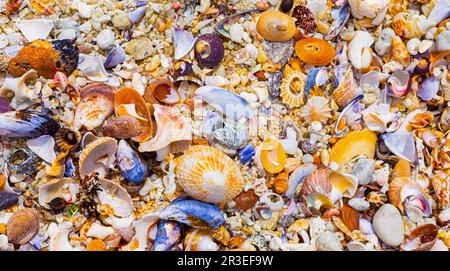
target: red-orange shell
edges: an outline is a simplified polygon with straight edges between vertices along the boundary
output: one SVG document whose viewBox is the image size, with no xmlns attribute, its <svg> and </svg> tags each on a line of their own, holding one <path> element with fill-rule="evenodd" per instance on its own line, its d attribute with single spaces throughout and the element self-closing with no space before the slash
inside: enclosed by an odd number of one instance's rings
<svg viewBox="0 0 450 271">
<path fill-rule="evenodd" d="M 316 38 L 309 37 L 300 40 L 296 43 L 295 48 L 296 55 L 305 63 L 317 66 L 328 66 L 332 62 L 336 55 L 336 52 L 333 46 L 328 42 L 324 40 Z"/>
</svg>

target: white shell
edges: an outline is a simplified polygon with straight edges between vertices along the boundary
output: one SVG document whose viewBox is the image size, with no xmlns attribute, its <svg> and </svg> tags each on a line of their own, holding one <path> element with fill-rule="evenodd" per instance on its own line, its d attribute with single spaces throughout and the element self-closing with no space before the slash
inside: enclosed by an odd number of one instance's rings
<svg viewBox="0 0 450 271">
<path fill-rule="evenodd" d="M 47 38 L 54 26 L 54 24 L 53 20 L 47 19 L 35 19 L 33 20 L 21 20 L 17 22 L 16 21 L 16 26 L 25 37 L 30 43 L 34 41 L 34 40 L 41 39 L 43 40 L 48 39 Z"/>
<path fill-rule="evenodd" d="M 115 233 L 115 230 L 111 227 L 106 227 L 101 225 L 97 223 L 93 223 L 87 232 L 86 231 L 86 236 L 88 237 L 92 237 L 97 238 L 103 240 L 107 238 L 109 236 Z"/>
<path fill-rule="evenodd" d="M 159 219 L 159 214 L 155 213 L 151 213 L 144 215 L 141 219 L 134 222 L 134 228 L 136 233 L 135 236 L 138 242 L 138 248 L 135 250 L 145 250 L 148 246 L 148 240 L 147 235 L 148 237 L 149 228 L 156 223 Z"/>
<path fill-rule="evenodd" d="M 55 198 L 58 197 L 66 198 L 62 195 L 70 193 L 69 188 L 69 184 L 74 184 L 78 185 L 79 183 L 78 181 L 74 179 L 65 178 L 63 179 L 54 179 L 43 185 L 39 188 L 38 193 L 38 200 L 39 204 L 45 208 L 51 209 L 49 205 L 48 207 L 48 202 L 49 202 Z"/>
<path fill-rule="evenodd" d="M 16 78 L 7 78 L 0 89 L 0 96 L 6 98 L 10 98 L 12 95 L 13 97 L 10 104 L 12 108 L 18 110 L 22 110 L 26 109 L 35 103 L 38 97 L 37 93 L 32 89 L 28 87 L 27 83 L 33 80 L 37 80 L 37 73 L 33 68 L 24 74 L 20 77 Z"/>
<path fill-rule="evenodd" d="M 112 215 L 123 218 L 128 217 L 132 214 L 133 208 L 133 203 L 131 197 L 125 189 L 121 186 L 111 181 L 104 179 L 100 179 L 99 182 L 102 190 L 97 192 L 98 199 L 101 205 L 109 205 L 115 213 Z"/>
<path fill-rule="evenodd" d="M 28 148 L 31 150 L 38 156 L 46 162 L 50 164 L 54 163 L 53 162 L 56 158 L 56 154 L 54 150 L 55 142 L 54 138 L 52 136 L 48 135 L 44 135 L 37 138 L 27 140 L 26 144 L 27 144 Z"/>
<path fill-rule="evenodd" d="M 83 54 L 79 54 L 79 60 L 78 65 L 77 67 L 80 72 L 80 75 L 85 76 L 89 79 L 96 82 L 104 82 L 108 81 L 108 74 L 104 67 L 103 62 L 103 60 L 98 56 L 91 56 Z"/>
<path fill-rule="evenodd" d="M 173 28 L 174 42 L 174 59 L 177 60 L 181 59 L 183 57 L 190 52 L 194 45 L 196 39 L 194 37 L 191 33 L 185 30 L 177 28 Z"/>
<path fill-rule="evenodd" d="M 68 229 L 60 224 L 55 234 L 50 237 L 49 248 L 50 251 L 79 251 L 80 249 L 74 247 L 70 244 L 69 239 L 69 234 L 71 233 L 71 229 Z"/>
<path fill-rule="evenodd" d="M 217 251 L 219 247 L 218 246 L 214 241 L 214 240 L 211 235 L 207 234 L 205 234 L 205 231 L 195 229 L 186 236 L 186 238 L 190 238 L 189 239 L 185 241 L 186 245 L 185 250 L 188 251 Z"/>
<path fill-rule="evenodd" d="M 370 47 L 374 41 L 374 39 L 370 33 L 363 31 L 357 30 L 353 38 L 350 42 L 348 46 L 348 57 L 353 66 L 357 69 L 366 68 L 370 65 L 372 58 Z"/>
<path fill-rule="evenodd" d="M 354 17 L 358 19 L 366 18 L 370 18 L 377 22 L 371 22 L 374 24 L 381 23 L 381 21 L 377 20 L 380 16 L 384 16 L 386 12 L 389 5 L 390 0 L 349 0 L 348 2 L 350 6 L 351 12 Z"/>
<path fill-rule="evenodd" d="M 376 132 L 385 133 L 387 126 L 387 124 L 393 121 L 395 117 L 395 114 L 389 111 L 391 105 L 382 103 L 380 104 L 372 104 L 366 109 L 362 112 L 363 119 L 365 122 L 369 130 Z"/>
</svg>

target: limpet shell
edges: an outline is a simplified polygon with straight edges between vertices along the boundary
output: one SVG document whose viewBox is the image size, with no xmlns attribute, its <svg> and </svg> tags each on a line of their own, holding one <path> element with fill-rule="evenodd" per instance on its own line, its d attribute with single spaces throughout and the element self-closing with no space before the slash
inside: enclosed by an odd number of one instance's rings
<svg viewBox="0 0 450 271">
<path fill-rule="evenodd" d="M 287 161 L 287 157 L 282 145 L 279 141 L 273 139 L 269 139 L 262 143 L 260 158 L 261 156 L 261 161 L 264 169 L 270 173 L 278 173 L 282 171 Z"/>
<path fill-rule="evenodd" d="M 310 38 L 305 38 L 298 41 L 295 46 L 295 52 L 298 57 L 305 63 L 317 66 L 328 66 L 333 60 L 336 56 L 336 52 L 333 46 L 328 42 L 324 40 L 316 38 L 308 37 Z"/>
<path fill-rule="evenodd" d="M 222 152 L 213 147 L 200 145 L 196 145 L 189 148 L 180 159 L 175 169 L 175 172 L 178 182 L 185 192 L 196 199 L 211 203 L 225 203 L 237 196 L 242 190 L 244 185 L 244 181 L 240 171 L 234 161 Z"/>
<path fill-rule="evenodd" d="M 271 10 L 267 10 L 261 14 L 257 22 L 256 27 L 257 31 L 265 40 L 278 42 L 287 41 L 291 39 L 295 35 L 296 29 L 295 23 L 293 19 L 288 15 L 278 11 Z"/>
<path fill-rule="evenodd" d="M 9 241 L 12 243 L 20 245 L 26 244 L 29 241 L 36 235 L 39 230 L 39 214 L 34 210 L 30 208 L 19 209 L 8 221 L 7 224 L 7 233 Z"/>
</svg>

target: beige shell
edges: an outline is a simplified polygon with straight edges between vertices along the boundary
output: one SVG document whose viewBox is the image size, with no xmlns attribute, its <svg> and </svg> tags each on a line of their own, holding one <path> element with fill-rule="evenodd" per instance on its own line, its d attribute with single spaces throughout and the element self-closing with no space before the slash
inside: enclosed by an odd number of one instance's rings
<svg viewBox="0 0 450 271">
<path fill-rule="evenodd" d="M 58 228 L 57 232 L 52 236 L 51 237 L 49 243 L 49 250 L 52 251 L 79 251 L 79 249 L 71 245 L 69 239 L 69 235 L 72 231 L 69 229 L 60 229 Z"/>
<path fill-rule="evenodd" d="M 29 241 L 38 233 L 39 229 L 39 214 L 34 210 L 30 208 L 24 208 L 19 210 L 8 220 L 7 225 L 7 230 L 8 240 L 12 243 L 20 245 L 26 244 Z"/>
<path fill-rule="evenodd" d="M 39 204 L 45 208 L 50 209 L 50 206 L 48 206 L 48 203 L 52 200 L 58 197 L 60 197 L 64 198 L 62 194 L 68 193 L 68 185 L 72 183 L 77 184 L 79 184 L 79 181 L 75 179 L 63 178 L 65 179 L 54 179 L 41 186 L 38 191 L 38 200 Z"/>
<path fill-rule="evenodd" d="M 135 237 L 136 241 L 138 242 L 138 246 L 137 250 L 144 250 L 148 247 L 149 243 L 148 236 L 150 228 L 158 222 L 159 218 L 159 217 L 158 213 L 149 213 L 145 215 L 144 215 L 141 219 L 134 222 L 133 224 L 135 232 L 136 232 Z"/>
<path fill-rule="evenodd" d="M 172 149 L 178 146 L 174 143 L 190 142 L 192 139 L 192 128 L 190 123 L 185 117 L 181 115 L 179 111 L 173 108 L 166 106 L 154 104 L 154 115 L 156 120 L 157 126 L 157 131 L 155 136 L 149 141 L 144 142 L 140 144 L 139 149 L 140 152 L 148 152 L 157 151 L 167 147 L 170 145 Z"/>
<path fill-rule="evenodd" d="M 280 87 L 281 91 L 280 90 L 280 95 L 282 102 L 292 108 L 298 107 L 304 104 L 305 93 L 304 88 L 306 81 L 306 75 L 299 71 L 292 71 L 287 74 L 283 80 Z M 295 94 L 290 86 L 297 81 L 299 86 L 300 87 Z"/>
<path fill-rule="evenodd" d="M 328 168 L 317 170 L 315 171 L 305 178 L 303 185 L 300 192 L 300 197 L 306 201 L 308 195 L 313 192 L 317 192 L 327 196 L 329 196 L 332 189 L 331 183 L 329 179 L 330 172 Z"/>
<path fill-rule="evenodd" d="M 130 217 L 133 213 L 133 203 L 131 197 L 125 189 L 121 186 L 111 181 L 104 179 L 99 180 L 101 191 L 97 191 L 97 196 L 100 204 L 107 206 L 113 211 L 112 215 L 123 218 Z"/>
<path fill-rule="evenodd" d="M 184 241 L 185 251 L 217 251 L 219 247 L 218 246 L 214 241 L 213 237 L 209 234 L 207 230 L 191 229 L 186 236 Z"/>
<path fill-rule="evenodd" d="M 219 150 L 213 147 L 201 145 L 197 145 L 189 148 L 181 158 L 180 156 L 175 172 L 178 182 L 187 194 L 196 199 L 211 203 L 222 203 L 227 202 L 237 196 L 243 190 L 244 180 L 238 167 L 232 159 Z"/>
<path fill-rule="evenodd" d="M 329 118 L 331 118 L 331 109 L 327 98 L 320 96 L 311 96 L 308 100 L 307 104 L 302 108 L 301 115 L 308 123 L 312 123 L 314 121 L 319 121 L 323 123 L 326 123 Z"/>
<path fill-rule="evenodd" d="M 349 67 L 344 77 L 340 83 L 339 84 L 338 88 L 333 91 L 332 96 L 333 100 L 341 107 L 345 107 L 350 101 L 357 97 L 358 94 L 356 84 L 354 79 L 352 67 Z"/>
<path fill-rule="evenodd" d="M 83 149 L 79 158 L 79 165 L 80 177 L 83 178 L 92 174 L 105 166 L 110 166 L 115 160 L 115 155 L 117 147 L 117 142 L 114 138 L 108 137 L 100 137 L 86 145 L 84 149 Z"/>
<path fill-rule="evenodd" d="M 23 110 L 33 105 L 38 97 L 37 92 L 36 92 L 28 86 L 28 83 L 37 79 L 37 74 L 36 70 L 32 69 L 23 74 L 21 77 L 15 78 L 7 78 L 0 89 L 0 97 L 8 98 L 12 98 L 10 103 L 11 107 L 17 110 Z"/>
</svg>

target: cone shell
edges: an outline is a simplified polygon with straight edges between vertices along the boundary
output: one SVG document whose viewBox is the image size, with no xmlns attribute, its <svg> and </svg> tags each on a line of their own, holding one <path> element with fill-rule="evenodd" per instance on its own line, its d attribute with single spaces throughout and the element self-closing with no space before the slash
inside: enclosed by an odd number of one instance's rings
<svg viewBox="0 0 450 271">
<path fill-rule="evenodd" d="M 375 133 L 368 130 L 363 130 L 361 131 L 353 131 L 348 134 L 339 140 L 333 147 L 330 153 L 330 160 L 335 162 L 339 164 L 343 164 L 360 155 L 364 155 L 368 158 L 374 158 L 375 152 L 376 147 L 377 137 Z"/>
<path fill-rule="evenodd" d="M 7 224 L 7 232 L 8 238 L 11 243 L 21 245 L 25 244 L 29 241 L 38 233 L 39 229 L 39 214 L 34 210 L 30 208 L 19 209 L 8 221 Z"/>
<path fill-rule="evenodd" d="M 271 10 L 267 10 L 261 14 L 257 22 L 256 27 L 257 32 L 266 40 L 271 41 L 278 41 L 276 42 L 286 41 L 290 40 L 294 35 L 296 31 L 295 21 L 288 15 L 278 11 Z"/>
<path fill-rule="evenodd" d="M 304 89 L 306 81 L 306 75 L 301 72 L 297 71 L 290 71 L 284 78 L 281 84 L 280 89 L 281 89 L 280 94 L 283 103 L 287 105 L 292 108 L 299 107 L 304 103 L 305 95 L 305 91 Z M 292 90 L 294 82 L 299 82 L 300 89 Z"/>
<path fill-rule="evenodd" d="M 114 108 L 115 112 L 119 117 L 119 109 L 120 105 L 125 104 L 134 104 L 136 109 L 136 113 L 146 121 L 140 119 L 141 125 L 141 133 L 137 136 L 133 137 L 132 140 L 138 142 L 143 142 L 151 138 L 153 133 L 152 121 L 150 111 L 144 99 L 135 89 L 131 88 L 122 88 L 116 93 L 114 101 Z"/>
<path fill-rule="evenodd" d="M 350 67 L 347 71 L 343 79 L 339 84 L 338 88 L 333 91 L 332 96 L 333 99 L 339 107 L 344 107 L 358 95 L 354 78 L 352 67 Z"/>
<path fill-rule="evenodd" d="M 209 146 L 198 145 L 189 148 L 180 159 L 176 167 L 175 172 L 178 182 L 187 194 L 196 199 L 210 203 L 222 203 L 227 202 L 237 196 L 243 190 L 244 181 L 240 171 L 232 159 L 217 149 Z"/>
<path fill-rule="evenodd" d="M 308 37 L 310 38 L 305 38 L 298 41 L 295 46 L 295 51 L 297 56 L 304 62 L 311 65 L 320 66 L 328 66 L 333 60 L 336 56 L 336 52 L 333 46 L 328 42 L 324 40 L 316 38 Z"/>
</svg>

